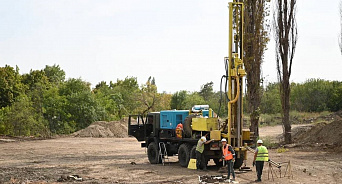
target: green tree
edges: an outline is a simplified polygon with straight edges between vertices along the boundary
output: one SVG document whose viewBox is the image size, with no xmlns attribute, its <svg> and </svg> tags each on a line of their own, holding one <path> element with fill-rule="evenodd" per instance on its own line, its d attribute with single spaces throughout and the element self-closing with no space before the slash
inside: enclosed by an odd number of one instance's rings
<svg viewBox="0 0 342 184">
<path fill-rule="evenodd" d="M 76 130 L 82 129 L 88 126 L 93 122 L 104 118 L 105 114 L 104 108 L 99 105 L 92 94 L 90 88 L 90 84 L 80 79 L 68 79 L 65 83 L 60 89 L 60 95 L 65 96 L 67 101 L 65 107 L 65 114 L 69 115 L 67 122 L 70 122 L 71 124 L 76 123 Z"/>
<path fill-rule="evenodd" d="M 171 109 L 184 109 L 186 108 L 185 104 L 185 100 L 188 94 L 187 95 L 187 91 L 182 90 L 182 91 L 177 92 L 172 95 L 170 103 Z"/>
<path fill-rule="evenodd" d="M 57 85 L 58 85 L 64 82 L 65 80 L 65 72 L 61 69 L 59 65 L 53 64 L 55 65 L 51 66 L 46 65 L 43 71 L 44 71 L 50 83 Z"/>
<path fill-rule="evenodd" d="M 206 104 L 206 102 L 202 96 L 197 92 L 193 92 L 186 96 L 184 103 L 184 107 L 186 107 L 183 109 L 190 109 L 195 105 L 202 105 Z"/>
<path fill-rule="evenodd" d="M 159 96 L 156 98 L 160 99 L 158 100 L 155 106 L 155 110 L 157 111 L 166 110 L 170 110 L 171 108 L 170 104 L 172 95 L 170 94 L 168 94 L 165 92 L 161 93 L 156 94 Z"/>
<path fill-rule="evenodd" d="M 70 117 L 71 119 L 71 115 L 67 110 L 67 101 L 66 96 L 60 95 L 59 93 L 59 89 L 57 86 L 53 86 L 44 93 L 43 104 L 43 115 L 47 122 L 48 122 L 48 126 L 50 131 L 55 134 L 67 134 L 75 131 L 75 122 L 69 122 Z"/>
<path fill-rule="evenodd" d="M 291 105 L 295 110 L 309 112 L 319 112 L 323 111 L 330 110 L 328 106 L 329 102 L 332 102 L 330 101 L 334 96 L 334 86 L 332 82 L 327 81 L 320 79 L 310 79 L 308 80 L 302 84 L 292 84 L 291 87 Z"/>
<path fill-rule="evenodd" d="M 214 94 L 213 89 L 213 82 L 209 82 L 207 83 L 203 85 L 202 85 L 200 90 L 199 95 L 201 95 L 205 101 L 209 101 L 209 100 L 212 96 Z"/>
<path fill-rule="evenodd" d="M 121 102 L 118 105 L 122 111 L 126 113 L 126 112 L 133 113 L 138 113 L 137 109 L 139 105 L 139 100 L 138 102 L 137 98 L 140 94 L 139 84 L 138 86 L 137 78 L 131 77 L 127 77 L 123 80 L 119 80 L 118 78 L 116 84 L 111 81 L 109 85 L 112 90 L 113 90 L 113 94 L 116 94 L 114 100 L 115 98 L 117 102 Z"/>
<path fill-rule="evenodd" d="M 33 108 L 35 109 L 36 113 L 42 116 L 43 112 L 43 98 L 44 94 L 51 86 L 51 85 L 48 79 L 43 70 L 31 70 L 29 74 L 26 74 L 22 75 L 22 82 L 26 87 L 26 93 L 31 99 Z"/>
<path fill-rule="evenodd" d="M 8 113 L 10 110 L 9 106 L 5 107 L 0 108 L 0 134 L 13 134 L 8 132 L 11 130 L 8 129 L 7 124 L 6 122 Z"/>
<path fill-rule="evenodd" d="M 277 0 L 275 3 L 273 22 L 274 33 L 276 44 L 276 54 L 277 74 L 280 85 L 280 89 L 282 109 L 282 120 L 285 143 L 289 144 L 292 142 L 291 135 L 291 125 L 289 111 L 290 113 L 290 95 L 291 91 L 290 84 L 290 79 L 292 68 L 292 64 L 295 52 L 298 36 L 296 18 L 296 0 Z"/>
<path fill-rule="evenodd" d="M 23 93 L 23 86 L 21 83 L 21 77 L 19 73 L 19 69 L 17 66 L 15 71 L 13 67 L 12 67 L 8 65 L 5 65 L 5 67 L 0 67 L 0 108 L 10 106 L 15 100 L 19 95 Z"/>
<path fill-rule="evenodd" d="M 214 92 L 210 99 L 207 101 L 206 102 L 209 106 L 209 107 L 213 109 L 215 113 L 221 117 L 227 117 L 228 111 L 227 100 L 226 102 L 224 94 L 222 94 L 222 101 L 221 101 L 221 96 L 220 92 Z M 220 105 L 220 100 L 221 102 L 221 104 Z M 221 109 L 220 106 L 221 105 Z"/>
<path fill-rule="evenodd" d="M 33 106 L 32 108 L 32 103 L 30 100 L 30 98 L 25 95 L 22 95 L 18 97 L 18 99 L 13 104 L 11 107 L 6 119 L 6 134 L 8 134 L 16 136 L 27 136 L 32 135 L 39 136 L 47 134 L 47 130 L 45 125 L 45 121 L 40 117 L 37 118 Z"/>
<path fill-rule="evenodd" d="M 96 85 L 96 86 L 93 92 L 95 96 L 95 98 L 99 105 L 105 109 L 105 118 L 102 120 L 108 120 L 106 121 L 115 120 L 119 120 L 122 115 L 123 110 L 124 110 L 122 97 L 120 93 L 114 93 L 114 89 L 113 91 L 107 84 L 103 81 Z"/>
<path fill-rule="evenodd" d="M 264 53 L 267 47 L 267 43 L 269 42 L 269 37 L 268 32 L 269 26 L 267 22 L 266 23 L 266 18 L 269 14 L 269 5 L 266 3 L 270 0 L 243 0 L 244 5 L 245 9 L 244 14 L 245 21 L 244 34 L 244 62 L 246 70 L 247 76 L 247 92 L 246 96 L 248 104 L 246 107 L 248 112 L 250 113 L 250 117 L 251 123 L 250 129 L 257 137 L 259 134 L 258 130 L 258 125 L 260 113 L 261 93 L 261 65 L 263 61 Z"/>
<path fill-rule="evenodd" d="M 261 113 L 273 114 L 282 112 L 281 111 L 281 104 L 279 92 L 279 83 L 269 83 L 263 91 L 261 100 L 260 109 Z"/>
<path fill-rule="evenodd" d="M 30 70 L 30 73 L 28 74 L 23 74 L 22 77 L 22 83 L 28 87 L 28 90 L 34 90 L 37 86 L 38 83 L 44 86 L 48 86 L 49 85 L 49 81 L 43 70 Z"/>
<path fill-rule="evenodd" d="M 154 86 L 155 82 L 154 77 L 152 81 L 151 82 L 151 77 L 149 77 L 147 82 L 143 85 L 141 87 L 141 92 L 139 96 L 138 95 L 138 100 L 140 103 L 140 110 L 139 108 L 140 113 L 145 115 L 147 113 L 151 111 L 155 111 L 155 109 L 156 105 L 160 99 L 157 91 L 157 87 L 155 84 Z M 152 83 L 153 81 L 153 85 Z"/>
<path fill-rule="evenodd" d="M 332 89 L 330 93 L 329 92 L 329 97 L 327 103 L 327 107 L 328 107 L 330 111 L 337 111 L 342 110 L 342 82 L 337 81 L 333 81 L 332 84 Z"/>
</svg>

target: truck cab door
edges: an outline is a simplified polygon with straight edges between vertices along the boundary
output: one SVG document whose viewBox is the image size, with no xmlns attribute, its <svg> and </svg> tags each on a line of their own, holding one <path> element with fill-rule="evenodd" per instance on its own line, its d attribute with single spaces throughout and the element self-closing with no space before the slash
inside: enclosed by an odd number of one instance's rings
<svg viewBox="0 0 342 184">
<path fill-rule="evenodd" d="M 144 141 L 144 140 L 146 136 L 146 131 L 145 133 L 146 128 L 145 127 L 145 123 L 142 116 L 140 115 L 129 115 L 128 126 L 128 135 L 134 136 L 138 141 Z"/>
</svg>

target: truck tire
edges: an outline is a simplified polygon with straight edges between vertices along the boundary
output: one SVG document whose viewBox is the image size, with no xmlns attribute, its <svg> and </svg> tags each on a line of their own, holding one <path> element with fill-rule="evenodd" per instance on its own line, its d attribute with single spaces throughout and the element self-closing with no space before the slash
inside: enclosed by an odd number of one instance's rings
<svg viewBox="0 0 342 184">
<path fill-rule="evenodd" d="M 155 142 L 151 142 L 148 146 L 147 153 L 149 161 L 152 164 L 156 164 L 160 163 L 159 160 L 160 160 L 159 157 L 159 152 L 157 144 Z"/>
<path fill-rule="evenodd" d="M 190 138 L 192 135 L 192 126 L 191 128 L 192 122 L 192 118 L 193 118 L 197 115 L 191 115 L 187 116 L 184 120 L 183 125 L 184 134 L 185 138 Z"/>
<path fill-rule="evenodd" d="M 237 169 L 241 167 L 243 163 L 244 157 L 244 155 L 242 154 L 240 154 L 240 158 L 236 158 L 234 163 L 234 167 L 233 165 L 234 169 Z"/>
<path fill-rule="evenodd" d="M 184 143 L 179 146 L 178 152 L 178 156 L 179 162 L 182 167 L 187 167 L 190 159 L 190 153 L 191 149 L 190 145 Z"/>
</svg>

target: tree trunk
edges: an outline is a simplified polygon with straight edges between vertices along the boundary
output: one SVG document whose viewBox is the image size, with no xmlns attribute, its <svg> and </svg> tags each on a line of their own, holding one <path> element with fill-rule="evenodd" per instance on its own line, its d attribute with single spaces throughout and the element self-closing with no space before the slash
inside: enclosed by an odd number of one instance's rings
<svg viewBox="0 0 342 184">
<path fill-rule="evenodd" d="M 260 88 L 261 76 L 261 64 L 263 60 L 263 56 L 268 40 L 268 36 L 266 28 L 264 22 L 267 8 L 265 0 L 244 0 L 245 9 L 244 16 L 245 20 L 244 35 L 244 49 L 245 47 L 244 59 L 245 67 L 247 75 L 247 91 L 246 98 L 248 102 L 247 112 L 251 113 L 250 114 L 250 120 L 251 122 L 250 131 L 254 133 L 255 137 L 259 137 L 259 130 L 258 128 L 259 124 L 260 108 L 259 108 L 261 100 Z"/>
<path fill-rule="evenodd" d="M 290 112 L 290 90 L 289 81 L 289 77 L 286 77 L 286 74 L 283 79 L 283 83 L 282 84 L 283 88 L 282 97 L 283 117 L 282 121 L 284 128 L 284 139 L 286 144 L 288 144 L 292 143 L 291 134 L 291 129 L 290 116 L 289 112 Z M 285 73 L 287 73 L 286 71 Z"/>
<path fill-rule="evenodd" d="M 252 79 L 247 81 L 248 90 L 247 95 L 248 104 L 249 108 L 248 109 L 250 113 L 250 120 L 251 122 L 250 131 L 255 133 L 254 134 L 257 138 L 259 135 L 259 131 L 258 127 L 260 112 L 259 108 L 261 99 L 260 96 L 260 85 L 259 87 L 260 81 L 260 73 L 261 72 L 256 71 L 252 72 L 249 72 L 249 74 L 251 74 L 249 79 Z M 255 68 L 255 70 L 259 70 L 260 71 L 260 66 L 259 68 Z M 254 72 L 256 73 L 255 76 L 252 76 Z M 257 74 L 258 72 L 259 74 L 259 75 Z"/>
<path fill-rule="evenodd" d="M 273 19 L 275 32 L 276 50 L 277 73 L 280 84 L 280 90 L 282 109 L 282 121 L 284 128 L 284 139 L 286 144 L 290 144 L 292 142 L 291 137 L 291 125 L 289 116 L 290 108 L 290 82 L 289 80 L 291 75 L 292 65 L 295 50 L 298 37 L 296 21 L 295 22 L 296 8 L 296 0 L 279 0 L 276 1 L 274 15 Z"/>
</svg>

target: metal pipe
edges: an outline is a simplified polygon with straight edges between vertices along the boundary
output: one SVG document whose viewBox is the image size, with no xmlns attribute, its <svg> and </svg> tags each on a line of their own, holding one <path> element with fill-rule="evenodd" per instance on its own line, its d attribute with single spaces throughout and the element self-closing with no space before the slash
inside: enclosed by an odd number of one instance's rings
<svg viewBox="0 0 342 184">
<path fill-rule="evenodd" d="M 242 110 L 241 106 L 242 100 L 241 95 L 239 95 L 237 105 L 237 125 L 238 133 L 237 138 L 238 144 L 236 145 L 240 148 L 242 143 L 241 132 L 242 127 L 240 126 L 242 126 L 242 122 L 243 120 L 241 118 L 241 108 Z M 239 86 L 238 87 L 239 92 L 237 93 L 241 94 L 240 92 L 241 88 L 240 90 L 240 84 L 238 83 Z M 237 79 L 240 80 L 240 78 Z"/>
<path fill-rule="evenodd" d="M 231 99 L 232 99 L 232 85 L 231 72 L 232 62 L 233 64 L 232 52 L 231 52 L 233 44 L 232 43 L 233 41 L 232 36 L 233 30 L 231 26 L 233 21 L 233 3 L 229 3 L 229 7 L 228 5 L 229 11 L 229 21 L 228 43 L 228 55 L 229 59 L 228 70 L 228 89 L 230 89 L 231 90 L 228 94 L 228 98 Z M 232 116 L 231 118 L 232 112 L 231 114 L 232 109 L 231 108 L 232 106 L 230 102 L 228 102 L 228 123 L 227 128 L 228 140 L 228 144 L 231 144 L 231 123 Z"/>
</svg>

